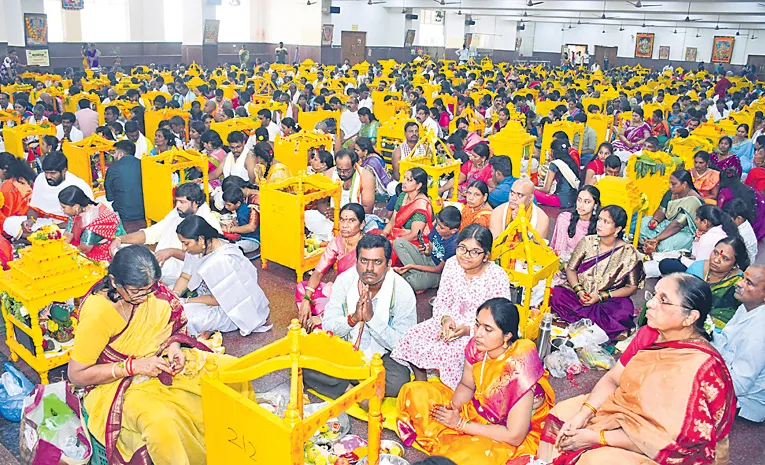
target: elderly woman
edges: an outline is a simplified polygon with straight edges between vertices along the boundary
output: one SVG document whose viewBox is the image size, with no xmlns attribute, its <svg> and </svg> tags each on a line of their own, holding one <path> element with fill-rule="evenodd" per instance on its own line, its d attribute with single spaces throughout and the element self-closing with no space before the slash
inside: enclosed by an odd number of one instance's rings
<svg viewBox="0 0 765 465">
<path fill-rule="evenodd" d="M 158 128 L 155 133 L 154 146 L 149 153 L 150 156 L 155 156 L 160 154 L 173 148 L 176 144 L 176 137 L 169 129 L 163 128 Z"/>
<path fill-rule="evenodd" d="M 487 227 L 473 223 L 462 230 L 457 238 L 456 256 L 447 260 L 443 271 L 431 318 L 409 329 L 391 353 L 392 358 L 403 364 L 410 364 L 417 380 L 426 381 L 426 370 L 437 370 L 442 383 L 452 389 L 456 389 L 462 377 L 465 348 L 473 331 L 472 327 L 475 321 L 475 309 L 488 299 L 496 297 L 510 298 L 510 285 L 507 275 L 503 269 L 489 260 L 493 241 L 493 236 Z"/>
<path fill-rule="evenodd" d="M 84 404 L 89 415 L 88 428 L 92 435 L 105 446 L 109 463 L 152 463 L 156 465 L 169 465 L 203 463 L 206 458 L 201 397 L 201 364 L 186 361 L 211 356 L 221 368 L 235 361 L 234 357 L 209 353 L 208 348 L 186 334 L 186 321 L 181 303 L 160 281 L 161 269 L 153 253 L 143 245 L 132 245 L 118 251 L 109 267 L 108 276 L 92 288 L 80 307 L 80 319 L 68 367 L 68 379 L 77 386 L 87 387 Z M 252 394 L 250 383 L 229 386 L 244 394 Z M 181 345 L 194 348 L 182 350 Z"/>
<path fill-rule="evenodd" d="M 642 264 L 634 247 L 622 239 L 627 222 L 627 215 L 623 208 L 612 205 L 605 207 L 600 211 L 597 222 L 596 235 L 586 236 L 575 248 L 566 267 L 567 283 L 553 288 L 550 299 L 551 309 L 566 322 L 573 323 L 583 318 L 588 318 L 602 328 L 612 340 L 624 331 L 633 327 L 634 305 L 630 298 L 643 283 L 644 276 Z"/>
<path fill-rule="evenodd" d="M 686 250 L 690 250 L 692 245 L 695 231 L 694 219 L 696 215 L 696 210 L 704 203 L 694 186 L 692 178 L 688 171 L 682 170 L 677 170 L 670 175 L 670 188 L 663 197 L 657 210 L 652 216 L 643 218 L 640 231 L 640 240 L 646 253 Z"/>
<path fill-rule="evenodd" d="M 586 236 L 595 234 L 598 214 L 601 207 L 600 192 L 596 187 L 589 185 L 580 187 L 577 197 L 575 209 L 571 211 L 562 212 L 557 219 L 551 241 L 550 246 L 558 255 L 563 262 L 567 262 L 578 243 Z"/>
<path fill-rule="evenodd" d="M 460 229 L 464 228 L 471 224 L 479 224 L 488 228 L 489 227 L 491 214 L 493 210 L 488 203 L 489 188 L 485 182 L 480 180 L 473 180 L 468 186 L 465 195 L 465 201 L 466 203 L 461 212 L 462 218 Z"/>
<path fill-rule="evenodd" d="M 302 325 L 309 331 L 321 324 L 321 318 L 331 295 L 332 283 L 323 283 L 322 278 L 334 265 L 338 275 L 342 273 L 356 264 L 356 245 L 363 235 L 363 229 L 365 225 L 365 213 L 363 207 L 357 203 L 349 203 L 340 208 L 339 233 L 327 245 L 309 280 L 301 282 L 297 285 L 295 294 L 299 318 Z"/>
<path fill-rule="evenodd" d="M 554 394 L 533 341 L 518 338 L 519 313 L 516 306 L 506 298 L 492 298 L 479 306 L 474 323 L 474 336 L 466 344 L 461 381 L 454 390 L 439 382 L 414 382 L 403 385 L 398 397 L 398 433 L 407 447 L 415 443 L 429 454 L 447 457 L 459 465 L 478 463 L 485 465 L 503 465 L 521 456 L 532 456 L 536 453 L 545 420 L 554 401 Z"/>
<path fill-rule="evenodd" d="M 630 465 L 656 464 L 660 465 L 714 463 L 727 463 L 728 437 L 736 412 L 735 393 L 731 377 L 723 359 L 710 343 L 713 327 L 710 315 L 713 300 L 709 285 L 698 277 L 677 272 L 662 279 L 656 285 L 656 292 L 647 302 L 647 326 L 640 329 L 615 366 L 598 382 L 589 395 L 578 396 L 558 404 L 551 412 L 546 426 L 551 434 L 545 437 L 539 449 L 539 458 L 566 464 L 611 464 Z"/>
<path fill-rule="evenodd" d="M 126 234 L 119 215 L 104 204 L 97 204 L 92 200 L 77 186 L 67 186 L 58 195 L 58 199 L 65 214 L 69 217 L 64 235 L 67 242 L 76 247 L 89 258 L 98 261 L 110 261 L 112 257 L 109 251 L 110 244 L 118 236 L 122 236 Z"/>
</svg>

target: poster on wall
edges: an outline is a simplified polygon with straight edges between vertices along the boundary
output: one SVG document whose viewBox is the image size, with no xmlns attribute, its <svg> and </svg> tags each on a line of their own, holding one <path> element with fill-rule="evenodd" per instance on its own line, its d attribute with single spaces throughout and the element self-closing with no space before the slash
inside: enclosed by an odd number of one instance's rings
<svg viewBox="0 0 765 465">
<path fill-rule="evenodd" d="M 405 37 L 404 46 L 405 47 L 411 47 L 414 43 L 416 30 L 412 29 L 407 30 Z"/>
<path fill-rule="evenodd" d="M 654 36 L 656 36 L 652 33 L 640 33 L 636 34 L 635 57 L 638 58 L 651 58 L 653 54 Z"/>
<path fill-rule="evenodd" d="M 84 7 L 84 0 L 62 0 L 62 8 L 66 10 L 82 10 Z"/>
<path fill-rule="evenodd" d="M 321 46 L 331 46 L 333 41 L 334 25 L 332 24 L 323 24 L 322 27 L 322 37 Z"/>
<path fill-rule="evenodd" d="M 714 38 L 712 50 L 711 62 L 722 63 L 730 63 L 734 44 L 734 37 L 723 37 L 715 36 Z"/>
<path fill-rule="evenodd" d="M 218 36 L 220 24 L 220 20 L 206 19 L 204 25 L 203 45 L 218 45 Z"/>
<path fill-rule="evenodd" d="M 685 61 L 695 62 L 697 59 L 697 48 L 695 47 L 686 47 L 685 57 Z"/>
<path fill-rule="evenodd" d="M 659 59 L 662 60 L 668 60 L 670 55 L 670 47 L 668 46 L 660 46 L 659 49 Z"/>
<path fill-rule="evenodd" d="M 27 47 L 31 47 L 48 46 L 48 31 L 47 14 L 28 13 L 24 13 L 25 37 L 25 42 Z"/>
<path fill-rule="evenodd" d="M 26 56 L 26 60 L 27 66 L 33 66 L 48 67 L 50 66 L 49 53 L 48 49 L 28 49 L 25 50 Z"/>
</svg>

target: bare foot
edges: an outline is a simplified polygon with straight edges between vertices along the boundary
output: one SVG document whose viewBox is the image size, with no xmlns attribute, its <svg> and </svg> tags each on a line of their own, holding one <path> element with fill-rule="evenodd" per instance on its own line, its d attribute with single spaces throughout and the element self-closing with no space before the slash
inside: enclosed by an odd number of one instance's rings
<svg viewBox="0 0 765 465">
<path fill-rule="evenodd" d="M 209 340 L 212 334 L 212 331 L 205 331 L 198 336 L 198 339 Z"/>
</svg>

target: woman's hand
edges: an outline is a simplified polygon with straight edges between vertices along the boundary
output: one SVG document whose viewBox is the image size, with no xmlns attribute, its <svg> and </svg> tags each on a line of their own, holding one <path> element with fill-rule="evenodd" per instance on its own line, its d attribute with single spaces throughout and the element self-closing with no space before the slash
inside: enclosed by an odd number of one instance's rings
<svg viewBox="0 0 765 465">
<path fill-rule="evenodd" d="M 162 357 L 154 356 L 133 360 L 133 370 L 134 374 L 138 374 L 150 377 L 156 377 L 163 372 L 173 375 L 173 371 L 168 364 Z"/>
<path fill-rule="evenodd" d="M 410 264 L 405 265 L 400 267 L 395 267 L 393 268 L 395 272 L 399 274 L 403 274 L 408 271 L 412 269 L 412 265 Z"/>
<path fill-rule="evenodd" d="M 577 292 L 577 296 L 580 302 L 580 303 L 585 304 L 586 301 L 590 298 L 590 294 L 583 290 L 581 290 Z"/>
<path fill-rule="evenodd" d="M 307 325 L 310 318 L 312 314 L 310 301 L 307 299 L 303 299 L 300 304 L 298 314 L 299 320 L 302 326 L 308 330 Z"/>
<path fill-rule="evenodd" d="M 457 328 L 456 324 L 452 318 L 447 316 L 442 319 L 442 327 L 437 337 L 437 340 L 442 338 L 446 341 L 448 340 Z"/>
<path fill-rule="evenodd" d="M 580 301 L 583 305 L 588 306 L 592 305 L 601 301 L 598 293 L 594 293 L 590 294 L 586 294 L 584 299 L 580 298 Z"/>
<path fill-rule="evenodd" d="M 650 239 L 645 241 L 643 245 L 643 249 L 644 253 L 649 254 L 651 254 L 656 251 L 656 250 L 658 246 L 658 240 L 654 239 Z"/>
<path fill-rule="evenodd" d="M 593 416 L 592 412 L 584 407 L 582 407 L 580 411 L 576 414 L 567 422 L 563 425 L 558 433 L 556 444 L 560 445 L 561 442 L 573 431 L 582 429 L 589 421 Z"/>
<path fill-rule="evenodd" d="M 452 429 L 456 428 L 461 416 L 459 411 L 455 408 L 451 408 L 447 405 L 435 405 L 431 411 L 431 418 Z"/>
<path fill-rule="evenodd" d="M 172 370 L 174 375 L 178 374 L 183 371 L 185 365 L 186 359 L 185 355 L 178 343 L 173 343 L 168 347 L 167 352 L 168 358 L 170 361 L 170 367 Z"/>
<path fill-rule="evenodd" d="M 63 232 L 62 236 L 63 235 L 65 243 L 70 244 L 73 238 L 73 234 L 70 232 Z"/>
<path fill-rule="evenodd" d="M 589 429 L 574 429 L 565 433 L 559 443 L 559 449 L 562 451 L 576 451 L 600 443 L 600 437 L 599 433 Z"/>
<path fill-rule="evenodd" d="M 311 317 L 307 320 L 307 324 L 305 325 L 306 331 L 310 333 L 312 331 L 320 325 L 322 324 L 322 319 L 320 316 L 315 315 Z"/>
<path fill-rule="evenodd" d="M 456 328 L 445 340 L 447 342 L 451 342 L 461 337 L 468 336 L 470 335 L 470 329 L 467 325 L 463 325 Z"/>
</svg>

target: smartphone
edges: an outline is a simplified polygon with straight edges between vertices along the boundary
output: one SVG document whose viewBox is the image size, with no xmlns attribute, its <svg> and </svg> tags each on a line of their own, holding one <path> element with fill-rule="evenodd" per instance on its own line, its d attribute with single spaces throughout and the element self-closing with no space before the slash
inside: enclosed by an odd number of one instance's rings
<svg viewBox="0 0 765 465">
<path fill-rule="evenodd" d="M 423 248 L 425 247 L 425 244 L 422 231 L 418 231 L 417 235 L 420 246 Z"/>
</svg>

